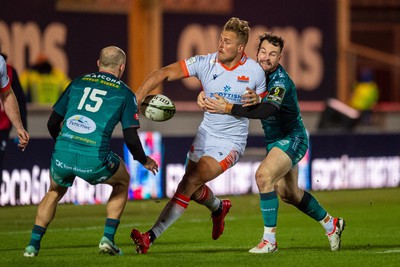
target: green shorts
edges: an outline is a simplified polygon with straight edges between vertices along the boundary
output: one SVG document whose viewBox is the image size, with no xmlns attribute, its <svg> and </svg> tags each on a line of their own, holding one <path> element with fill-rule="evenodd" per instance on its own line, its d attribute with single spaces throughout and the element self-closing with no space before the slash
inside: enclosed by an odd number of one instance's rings
<svg viewBox="0 0 400 267">
<path fill-rule="evenodd" d="M 115 153 L 111 152 L 106 157 L 79 155 L 63 151 L 53 151 L 50 168 L 50 173 L 54 181 L 58 184 L 65 187 L 71 187 L 76 176 L 81 178 L 90 184 L 95 185 L 105 181 L 115 174 L 119 167 L 120 159 Z"/>
<path fill-rule="evenodd" d="M 297 135 L 293 136 L 287 136 L 286 138 L 279 140 L 273 142 L 267 143 L 267 154 L 273 147 L 277 147 L 283 151 L 291 158 L 292 162 L 292 166 L 294 166 L 303 158 L 307 151 L 308 147 L 308 140 L 307 136 L 301 135 L 297 136 Z"/>
</svg>

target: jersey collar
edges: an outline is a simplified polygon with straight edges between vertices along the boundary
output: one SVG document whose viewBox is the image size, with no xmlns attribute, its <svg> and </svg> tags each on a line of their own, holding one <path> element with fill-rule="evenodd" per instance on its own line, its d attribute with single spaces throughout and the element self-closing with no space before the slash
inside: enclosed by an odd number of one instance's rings
<svg viewBox="0 0 400 267">
<path fill-rule="evenodd" d="M 248 58 L 246 54 L 247 53 L 243 53 L 242 57 L 241 58 L 237 63 L 236 65 L 231 68 L 229 68 L 225 65 L 219 62 L 218 58 L 217 61 L 221 66 L 225 69 L 229 71 L 231 71 L 242 65 L 246 62 Z"/>
</svg>

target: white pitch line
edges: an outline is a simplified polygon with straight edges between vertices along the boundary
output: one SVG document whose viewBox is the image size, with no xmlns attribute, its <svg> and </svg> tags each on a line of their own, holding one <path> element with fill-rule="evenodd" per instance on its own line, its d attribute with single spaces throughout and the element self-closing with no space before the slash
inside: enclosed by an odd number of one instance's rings
<svg viewBox="0 0 400 267">
<path fill-rule="evenodd" d="M 388 250 L 377 252 L 375 253 L 400 253 L 400 249 L 397 249 L 393 250 Z"/>
</svg>

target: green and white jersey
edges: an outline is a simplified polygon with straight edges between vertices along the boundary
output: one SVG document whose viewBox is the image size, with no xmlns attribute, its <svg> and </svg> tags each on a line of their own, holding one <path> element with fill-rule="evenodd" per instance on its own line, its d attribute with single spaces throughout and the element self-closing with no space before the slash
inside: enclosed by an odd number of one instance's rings
<svg viewBox="0 0 400 267">
<path fill-rule="evenodd" d="M 265 119 L 261 120 L 264 131 L 267 144 L 273 142 L 283 139 L 289 136 L 297 136 L 308 139 L 305 128 L 303 124 L 298 103 L 296 87 L 289 75 L 283 67 L 280 65 L 271 73 L 267 74 L 267 85 L 268 95 L 261 101 L 270 103 L 276 106 L 280 110 L 275 114 Z"/>
<path fill-rule="evenodd" d="M 138 112 L 138 107 L 135 95 L 126 84 L 112 74 L 104 72 L 94 72 L 96 73 L 87 74 L 72 81 L 52 109 L 65 118 L 55 146 L 55 150 L 66 151 L 80 155 L 103 156 L 107 155 L 110 150 L 109 143 L 115 127 L 120 121 L 123 129 L 131 127 L 139 127 Z"/>
</svg>

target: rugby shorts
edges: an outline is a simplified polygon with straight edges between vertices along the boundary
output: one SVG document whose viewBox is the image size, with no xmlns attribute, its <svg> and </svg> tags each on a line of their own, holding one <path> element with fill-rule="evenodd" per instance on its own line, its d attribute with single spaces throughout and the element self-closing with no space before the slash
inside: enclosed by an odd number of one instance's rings
<svg viewBox="0 0 400 267">
<path fill-rule="evenodd" d="M 294 136 L 287 136 L 284 138 L 267 144 L 267 153 L 274 147 L 276 147 L 280 149 L 286 153 L 291 159 L 292 161 L 292 166 L 294 166 L 303 158 L 307 151 L 308 147 L 308 140 L 307 136 L 301 135 L 296 135 Z"/>
<path fill-rule="evenodd" d="M 199 132 L 196 136 L 192 144 L 187 156 L 190 160 L 194 162 L 198 162 L 202 156 L 208 156 L 214 158 L 220 165 L 223 171 L 225 171 L 237 163 L 242 156 L 245 150 L 246 142 L 235 142 L 221 138 L 212 137 L 203 132 Z"/>
<path fill-rule="evenodd" d="M 103 157 L 97 156 L 79 155 L 72 153 L 68 153 L 64 151 L 54 151 L 51 160 L 50 173 L 54 181 L 61 186 L 68 187 L 72 186 L 76 176 L 81 178 L 90 184 L 95 185 L 104 182 L 114 175 L 118 169 L 120 164 L 120 158 L 114 153 L 110 151 L 109 154 Z"/>
</svg>

